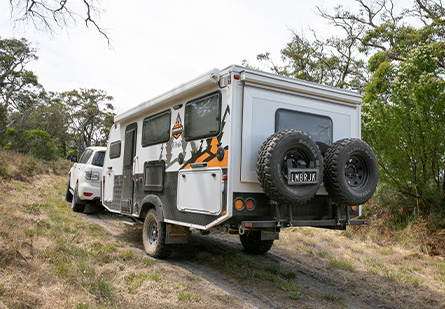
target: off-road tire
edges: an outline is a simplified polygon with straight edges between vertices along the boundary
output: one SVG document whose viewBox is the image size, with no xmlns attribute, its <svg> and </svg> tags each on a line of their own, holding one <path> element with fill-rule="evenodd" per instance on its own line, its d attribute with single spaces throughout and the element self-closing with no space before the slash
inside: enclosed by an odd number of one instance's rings
<svg viewBox="0 0 445 309">
<path fill-rule="evenodd" d="M 240 240 L 242 245 L 244 249 L 247 253 L 256 254 L 263 254 L 269 251 L 271 248 L 273 244 L 274 240 L 261 240 L 261 231 L 246 231 L 245 234 L 240 235 Z"/>
<path fill-rule="evenodd" d="M 337 141 L 330 146 L 325 156 L 324 175 L 324 183 L 326 190 L 332 198 L 334 202 L 347 206 L 363 204 L 371 198 L 375 191 L 378 180 L 378 165 L 374 153 L 367 143 L 357 138 L 348 138 Z"/>
<path fill-rule="evenodd" d="M 171 247 L 165 244 L 166 232 L 166 226 L 164 222 L 160 222 L 157 217 L 155 209 L 150 209 L 147 214 L 144 221 L 143 230 L 143 243 L 145 252 L 149 255 L 156 258 L 166 258 L 170 255 L 171 251 Z"/>
<path fill-rule="evenodd" d="M 72 203 L 71 208 L 74 212 L 83 213 L 85 209 L 85 202 L 84 202 L 79 199 L 78 192 L 78 184 L 76 184 L 76 185 L 72 199 Z"/>
<path fill-rule="evenodd" d="M 65 199 L 66 201 L 71 203 L 73 198 L 73 194 L 70 191 L 70 179 L 68 179 L 68 181 L 67 186 Z"/>
<path fill-rule="evenodd" d="M 271 135 L 263 144 L 259 152 L 257 162 L 257 175 L 261 186 L 268 197 L 277 202 L 284 204 L 301 204 L 306 202 L 312 198 L 319 189 L 323 175 L 323 160 L 319 148 L 313 140 L 306 134 L 300 131 L 294 130 L 284 130 Z M 292 160 L 291 164 L 296 164 L 297 160 L 302 160 L 306 162 L 308 168 L 314 168 L 318 169 L 318 183 L 299 185 L 288 185 L 287 174 L 287 160 Z"/>
</svg>

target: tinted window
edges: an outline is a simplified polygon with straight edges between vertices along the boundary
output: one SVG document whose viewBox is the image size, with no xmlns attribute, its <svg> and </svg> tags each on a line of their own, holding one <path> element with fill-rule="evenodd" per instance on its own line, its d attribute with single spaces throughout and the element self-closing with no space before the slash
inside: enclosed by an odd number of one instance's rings
<svg viewBox="0 0 445 309">
<path fill-rule="evenodd" d="M 131 167 L 132 163 L 133 163 L 133 159 L 135 144 L 135 129 L 133 125 L 129 125 L 125 134 L 124 156 L 123 161 L 124 167 Z M 132 126 L 133 128 L 129 127 Z"/>
<path fill-rule="evenodd" d="M 120 157 L 121 151 L 121 142 L 119 141 L 115 141 L 117 142 L 112 142 L 110 145 L 110 150 L 109 155 L 110 159 L 116 158 Z"/>
<path fill-rule="evenodd" d="M 104 162 L 105 152 L 96 152 L 92 160 L 92 165 L 102 167 Z"/>
<path fill-rule="evenodd" d="M 275 131 L 278 132 L 287 129 L 295 129 L 303 132 L 309 135 L 314 141 L 330 145 L 332 144 L 332 121 L 329 117 L 306 113 L 288 110 L 280 109 L 276 111 L 276 116 Z"/>
<path fill-rule="evenodd" d="M 184 118 L 185 125 L 184 136 L 185 140 L 190 140 L 214 136 L 218 134 L 220 129 L 220 121 L 221 101 L 220 94 L 219 92 L 188 102 L 185 107 L 185 120 Z"/>
<path fill-rule="evenodd" d="M 79 163 L 85 164 L 89 159 L 91 156 L 93 152 L 94 151 L 90 149 L 86 149 L 82 155 L 81 156 L 79 160 Z"/>
<path fill-rule="evenodd" d="M 142 146 L 147 146 L 165 142 L 169 141 L 170 133 L 170 110 L 158 114 L 147 118 L 143 120 L 142 139 Z"/>
</svg>

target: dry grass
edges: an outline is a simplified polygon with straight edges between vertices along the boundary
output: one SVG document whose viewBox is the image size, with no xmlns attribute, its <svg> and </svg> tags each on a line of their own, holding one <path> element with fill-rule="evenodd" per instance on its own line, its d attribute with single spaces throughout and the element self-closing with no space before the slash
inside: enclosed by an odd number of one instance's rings
<svg viewBox="0 0 445 309">
<path fill-rule="evenodd" d="M 37 307 L 48 308 L 85 308 L 108 307 L 131 308 L 153 307 L 160 308 L 183 307 L 209 307 L 224 308 L 229 303 L 238 307 L 244 306 L 205 280 L 199 280 L 191 273 L 181 268 L 149 258 L 139 249 L 106 233 L 99 225 L 85 222 L 81 215 L 72 212 L 63 198 L 64 194 L 66 177 L 54 176 L 35 177 L 29 182 L 10 181 L 0 183 L 0 307 L 29 308 Z"/>
<path fill-rule="evenodd" d="M 364 238 L 365 232 L 361 233 L 352 230 L 342 231 L 333 231 L 310 228 L 290 228 L 281 233 L 280 240 L 276 245 L 288 247 L 291 242 L 299 252 L 324 260 L 328 269 L 334 269 L 367 273 L 371 275 L 368 279 L 379 281 L 383 279 L 390 282 L 394 281 L 406 283 L 414 287 L 426 287 L 434 293 L 444 294 L 445 284 L 445 258 L 438 256 L 430 256 L 424 253 L 417 247 L 406 248 L 399 244 L 380 246 L 371 239 Z"/>
<path fill-rule="evenodd" d="M 54 161 L 48 162 L 37 159 L 27 155 L 24 155 L 15 151 L 0 149 L 0 181 L 5 180 L 9 180 L 29 181 L 34 175 L 48 175 L 52 174 L 59 175 L 63 175 L 67 173 L 71 164 L 69 161 L 61 158 Z"/>
</svg>

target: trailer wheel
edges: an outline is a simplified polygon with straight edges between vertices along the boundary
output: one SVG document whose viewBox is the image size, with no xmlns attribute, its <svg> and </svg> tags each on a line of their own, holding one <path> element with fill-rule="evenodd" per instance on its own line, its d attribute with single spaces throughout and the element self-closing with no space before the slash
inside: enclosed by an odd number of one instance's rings
<svg viewBox="0 0 445 309">
<path fill-rule="evenodd" d="M 323 161 L 319 148 L 308 135 L 300 131 L 294 130 L 284 130 L 271 135 L 263 144 L 259 152 L 257 162 L 257 171 L 258 179 L 266 195 L 273 200 L 285 204 L 301 204 L 311 199 L 319 189 L 321 181 L 323 178 Z M 288 177 L 288 169 L 291 168 L 317 170 L 316 183 L 289 184 Z"/>
<path fill-rule="evenodd" d="M 70 179 L 68 179 L 67 187 L 66 192 L 65 200 L 68 202 L 72 202 L 73 196 L 69 189 L 70 189 Z"/>
<path fill-rule="evenodd" d="M 156 215 L 156 211 L 154 209 L 150 209 L 147 214 L 144 221 L 143 232 L 143 243 L 145 252 L 149 255 L 156 258 L 167 258 L 170 254 L 170 247 L 165 244 L 166 231 L 166 227 L 165 223 L 159 221 Z"/>
<path fill-rule="evenodd" d="M 274 240 L 261 240 L 261 231 L 251 231 L 247 232 L 246 230 L 246 233 L 241 235 L 240 236 L 240 240 L 242 245 L 244 249 L 247 253 L 258 254 L 263 254 L 269 251 L 271 248 L 273 244 Z"/>
<path fill-rule="evenodd" d="M 378 180 L 378 165 L 374 153 L 367 143 L 357 138 L 346 138 L 338 141 L 331 145 L 325 156 L 325 169 L 324 184 L 327 191 L 335 202 L 345 205 L 357 205 L 362 204 L 369 200 L 375 191 Z"/>
<path fill-rule="evenodd" d="M 85 209 L 85 203 L 80 200 L 78 194 L 78 184 L 76 184 L 76 185 L 72 199 L 72 202 L 71 209 L 75 212 L 83 213 Z"/>
</svg>

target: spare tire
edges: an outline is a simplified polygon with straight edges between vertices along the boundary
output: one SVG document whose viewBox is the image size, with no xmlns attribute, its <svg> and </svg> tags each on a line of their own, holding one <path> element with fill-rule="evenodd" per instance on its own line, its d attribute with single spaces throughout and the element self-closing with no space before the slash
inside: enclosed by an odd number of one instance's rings
<svg viewBox="0 0 445 309">
<path fill-rule="evenodd" d="M 378 165 L 373 151 L 367 143 L 357 138 L 348 138 L 337 141 L 330 146 L 325 156 L 324 175 L 324 183 L 326 190 L 335 202 L 347 206 L 363 204 L 371 198 L 375 191 L 378 180 Z"/>
<path fill-rule="evenodd" d="M 317 191 L 323 178 L 323 160 L 319 149 L 315 142 L 307 135 L 301 131 L 293 130 L 284 130 L 271 135 L 263 144 L 259 152 L 257 162 L 257 173 L 258 179 L 264 191 L 268 197 L 277 202 L 285 204 L 301 204 L 311 199 Z"/>
</svg>

